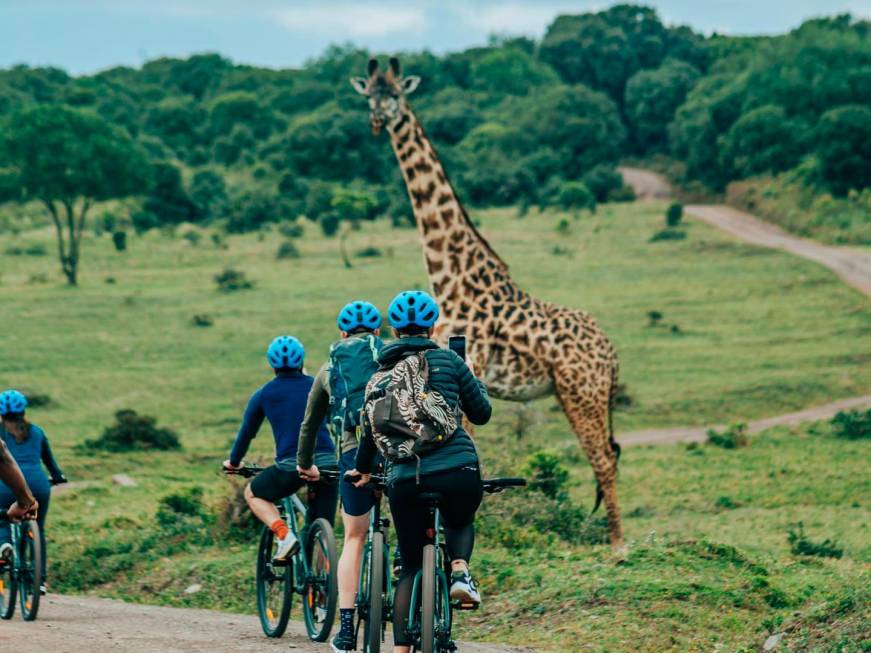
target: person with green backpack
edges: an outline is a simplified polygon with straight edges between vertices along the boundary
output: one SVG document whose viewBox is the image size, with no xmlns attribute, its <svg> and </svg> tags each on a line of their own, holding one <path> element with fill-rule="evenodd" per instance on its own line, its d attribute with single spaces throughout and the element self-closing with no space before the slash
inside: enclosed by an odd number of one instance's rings
<svg viewBox="0 0 871 653">
<path fill-rule="evenodd" d="M 326 416 L 334 438 L 339 442 L 339 466 L 342 474 L 354 468 L 360 432 L 360 415 L 367 383 L 378 367 L 378 357 L 383 344 L 379 336 L 382 319 L 376 307 L 367 301 L 352 301 L 343 307 L 336 320 L 342 338 L 331 345 L 329 359 L 317 374 L 309 395 L 297 451 L 297 463 L 300 476 L 310 481 L 318 480 L 320 474 L 313 457 L 318 426 Z M 340 653 L 355 650 L 354 616 L 357 585 L 363 549 L 369 527 L 369 513 L 377 499 L 372 490 L 340 482 L 340 491 L 344 532 L 344 543 L 338 565 L 340 630 L 331 643 L 333 651 Z"/>
</svg>

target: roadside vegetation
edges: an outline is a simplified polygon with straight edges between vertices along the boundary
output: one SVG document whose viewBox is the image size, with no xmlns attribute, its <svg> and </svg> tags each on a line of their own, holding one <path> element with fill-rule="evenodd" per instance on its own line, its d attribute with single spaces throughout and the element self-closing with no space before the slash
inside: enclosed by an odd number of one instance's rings
<svg viewBox="0 0 871 653">
<path fill-rule="evenodd" d="M 417 234 L 378 220 L 348 234 L 349 253 L 376 246 L 384 256 L 355 256 L 353 270 L 346 270 L 331 240 L 309 221 L 300 221 L 306 237 L 293 239 L 302 256 L 276 262 L 275 251 L 290 236 L 276 228 L 212 239 L 213 231 L 196 225 L 130 234 L 126 251 L 116 252 L 110 231 L 87 231 L 83 240 L 91 256 L 73 300 L 60 275 L 32 284 L 45 257 L 5 257 L 0 264 L 0 333 L 15 333 L 16 355 L 5 360 L 0 386 L 19 385 L 46 399 L 30 416 L 46 430 L 72 484 L 55 495 L 49 520 L 52 590 L 253 613 L 252 581 L 256 526 L 239 503 L 240 484 L 218 474 L 250 392 L 269 378 L 263 348 L 276 333 L 293 332 L 307 344 L 309 370 L 321 364 L 333 336 L 335 309 L 347 300 L 349 287 L 383 307 L 399 286 L 425 285 Z M 591 471 L 552 398 L 525 407 L 498 402 L 493 423 L 477 431 L 487 474 L 525 474 L 537 480 L 534 488 L 490 498 L 482 515 L 480 545 L 474 563 L 485 590 L 485 609 L 460 618 L 462 637 L 535 644 L 545 651 L 567 650 L 581 641 L 593 651 L 755 649 L 770 635 L 786 632 L 783 643 L 857 641 L 866 619 L 870 546 L 865 413 L 846 413 L 831 425 L 768 431 L 732 448 L 709 446 L 626 449 L 621 464 L 619 491 L 631 553 L 627 566 L 613 566 L 602 515 L 587 519 L 595 491 Z M 746 421 L 870 391 L 867 301 L 825 269 L 781 253 L 742 245 L 703 224 L 683 224 L 685 240 L 650 243 L 650 236 L 664 227 L 667 204 L 606 205 L 582 214 L 497 209 L 472 212 L 521 285 L 543 298 L 592 311 L 615 340 L 621 357 L 623 393 L 616 419 L 617 433 L 646 427 Z M 4 237 L 4 243 L 51 244 L 52 232 L 46 227 Z M 251 460 L 268 461 L 272 444 L 267 427 L 255 441 Z M 215 277 L 238 279 L 257 281 L 241 291 L 220 292 Z M 805 554 L 832 546 L 843 551 L 841 558 Z M 116 474 L 127 474 L 137 485 L 113 483 Z M 567 234 L 553 231 L 561 219 L 572 225 Z M 572 253 L 571 268 L 555 246 Z M 107 446 L 79 446 L 95 438 Z"/>
</svg>

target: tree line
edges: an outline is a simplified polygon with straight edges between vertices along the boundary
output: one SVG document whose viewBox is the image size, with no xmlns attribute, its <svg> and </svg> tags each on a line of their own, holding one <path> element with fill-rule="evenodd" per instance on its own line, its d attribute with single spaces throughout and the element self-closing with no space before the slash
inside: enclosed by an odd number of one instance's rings
<svg viewBox="0 0 871 653">
<path fill-rule="evenodd" d="M 662 156 L 675 161 L 681 179 L 721 191 L 731 180 L 792 170 L 807 184 L 839 196 L 871 185 L 871 41 L 868 23 L 845 16 L 810 20 L 792 32 L 777 37 L 704 36 L 684 26 L 667 26 L 650 7 L 619 5 L 600 12 L 558 16 L 540 41 L 524 38 L 493 39 L 488 45 L 439 56 L 424 51 L 402 54 L 403 69 L 424 80 L 411 101 L 464 200 L 473 205 L 558 205 L 593 208 L 597 202 L 629 198 L 614 167 L 622 159 Z M 131 195 L 130 222 L 138 230 L 187 221 L 224 220 L 229 231 L 255 230 L 265 223 L 303 215 L 320 221 L 327 233 L 341 223 L 388 215 L 398 224 L 411 223 L 409 203 L 389 145 L 370 134 L 366 106 L 348 85 L 348 78 L 365 72 L 369 52 L 350 46 L 334 46 L 299 69 L 272 70 L 236 64 L 216 54 L 152 60 L 139 68 L 121 67 L 75 78 L 58 69 L 18 66 L 0 71 L 0 200 L 41 201 L 62 235 L 61 258 L 65 267 L 77 258 L 81 232 L 93 202 Z"/>
</svg>

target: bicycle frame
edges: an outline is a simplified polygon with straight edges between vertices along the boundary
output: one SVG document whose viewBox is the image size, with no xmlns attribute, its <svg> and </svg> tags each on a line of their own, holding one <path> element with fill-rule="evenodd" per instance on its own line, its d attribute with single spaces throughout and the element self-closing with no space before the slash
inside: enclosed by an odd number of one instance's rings
<svg viewBox="0 0 871 653">
<path fill-rule="evenodd" d="M 428 505 L 429 517 L 425 545 L 432 544 L 435 550 L 435 565 L 436 587 L 449 587 L 448 579 L 445 569 L 445 552 L 443 540 L 443 529 L 441 522 L 440 511 L 436 505 Z M 436 598 L 443 602 L 442 610 L 443 620 L 439 623 L 434 624 L 438 650 L 454 650 L 454 644 L 451 640 L 452 622 L 452 607 L 448 596 L 443 595 Z M 413 583 L 408 619 L 411 634 L 414 640 L 420 641 L 421 636 L 420 605 L 422 590 L 423 568 L 416 573 Z"/>
<path fill-rule="evenodd" d="M 392 611 L 393 583 L 388 580 L 390 556 L 390 546 L 387 540 L 387 533 L 389 526 L 389 521 L 381 516 L 381 499 L 379 498 L 374 504 L 370 514 L 368 533 L 361 560 L 363 561 L 358 579 L 356 606 L 358 614 L 367 614 L 371 588 L 365 585 L 366 575 L 365 571 L 372 568 L 372 558 L 379 553 L 372 550 L 375 532 L 382 532 L 384 544 L 381 554 L 384 561 L 384 586 L 385 599 L 383 610 L 384 619 L 382 623 L 389 621 Z"/>
</svg>

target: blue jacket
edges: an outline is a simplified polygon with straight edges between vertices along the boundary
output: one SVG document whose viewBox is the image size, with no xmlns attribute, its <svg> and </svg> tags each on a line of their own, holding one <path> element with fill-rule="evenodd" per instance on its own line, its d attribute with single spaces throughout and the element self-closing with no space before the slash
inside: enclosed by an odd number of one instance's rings
<svg viewBox="0 0 871 653">
<path fill-rule="evenodd" d="M 47 481 L 41 466 L 42 463 L 47 468 L 52 479 L 59 479 L 63 477 L 63 473 L 54 458 L 47 438 L 43 430 L 37 426 L 31 423 L 29 435 L 23 442 L 19 443 L 13 435 L 0 426 L 0 435 L 28 481 L 35 480 Z"/>
<path fill-rule="evenodd" d="M 234 465 L 240 464 L 265 417 L 269 422 L 273 430 L 276 452 L 276 462 L 296 458 L 299 435 L 309 392 L 313 383 L 313 378 L 299 372 L 281 373 L 256 391 L 249 400 L 240 429 L 236 437 L 230 456 L 230 462 Z M 318 428 L 315 453 L 335 453 L 335 448 L 323 422 Z"/>
</svg>

